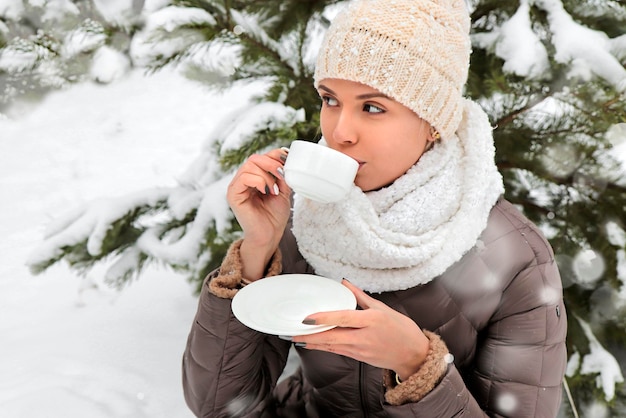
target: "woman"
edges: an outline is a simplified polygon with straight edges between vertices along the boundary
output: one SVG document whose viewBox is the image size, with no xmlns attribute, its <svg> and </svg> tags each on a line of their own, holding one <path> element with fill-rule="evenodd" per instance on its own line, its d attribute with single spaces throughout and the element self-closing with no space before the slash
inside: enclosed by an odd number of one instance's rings
<svg viewBox="0 0 626 418">
<path fill-rule="evenodd" d="M 315 85 L 323 102 L 321 113 L 322 143 L 357 160 L 360 166 L 350 195 L 339 203 L 321 204 L 296 195 L 291 215 L 291 192 L 281 176 L 287 151 L 281 149 L 250 157 L 237 172 L 228 188 L 227 199 L 243 230 L 243 238 L 232 245 L 220 268 L 206 279 L 182 364 L 186 401 L 197 416 L 378 417 L 556 417 L 566 361 L 565 341 L 566 321 L 559 274 L 551 248 L 538 229 L 502 197 L 503 182 L 495 166 L 493 141 L 488 119 L 479 106 L 461 97 L 468 71 L 470 49 L 468 13 L 463 0 L 356 0 L 333 21 L 323 42 L 315 71 Z M 359 310 L 313 313 L 304 323 L 338 325 L 332 330 L 285 340 L 251 330 L 238 322 L 231 312 L 230 300 L 243 285 L 280 273 L 311 273 L 338 279 L 356 296 Z M 302 363 L 296 373 L 277 384 L 293 343 Z"/>
</svg>

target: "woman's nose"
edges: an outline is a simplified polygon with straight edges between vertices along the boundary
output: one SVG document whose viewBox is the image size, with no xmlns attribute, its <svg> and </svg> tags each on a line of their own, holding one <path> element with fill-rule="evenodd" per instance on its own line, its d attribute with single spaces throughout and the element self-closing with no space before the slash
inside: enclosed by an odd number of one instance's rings
<svg viewBox="0 0 626 418">
<path fill-rule="evenodd" d="M 334 141 L 338 143 L 349 144 L 355 144 L 358 140 L 358 131 L 355 119 L 347 111 L 342 111 L 336 121 L 336 124 L 333 131 L 333 137 Z"/>
</svg>

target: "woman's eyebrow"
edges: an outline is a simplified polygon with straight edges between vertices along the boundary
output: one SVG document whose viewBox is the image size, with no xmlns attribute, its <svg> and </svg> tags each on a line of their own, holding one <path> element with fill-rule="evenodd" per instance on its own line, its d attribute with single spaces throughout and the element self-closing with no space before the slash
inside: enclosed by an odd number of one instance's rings
<svg viewBox="0 0 626 418">
<path fill-rule="evenodd" d="M 364 94 L 356 96 L 357 99 L 365 99 L 378 98 L 382 98 L 390 100 L 394 100 L 392 98 L 382 93 L 367 93 L 369 94 Z"/>
<path fill-rule="evenodd" d="M 374 92 L 376 93 L 369 93 L 363 94 L 356 96 L 356 99 L 363 100 L 374 98 L 382 98 L 390 100 L 394 100 L 392 98 L 384 94 L 379 92 Z M 321 90 L 323 90 L 333 95 L 337 94 L 331 89 L 322 84 L 321 84 L 317 87 Z"/>
</svg>

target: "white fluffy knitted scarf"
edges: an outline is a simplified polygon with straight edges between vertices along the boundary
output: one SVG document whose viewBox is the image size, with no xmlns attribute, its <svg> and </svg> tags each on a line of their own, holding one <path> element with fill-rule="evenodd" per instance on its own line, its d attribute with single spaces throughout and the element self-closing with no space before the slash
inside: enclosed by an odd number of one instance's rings
<svg viewBox="0 0 626 418">
<path fill-rule="evenodd" d="M 475 103 L 465 99 L 463 119 L 455 136 L 441 141 L 421 157 L 419 162 L 389 186 L 379 190 L 365 193 L 354 185 L 347 198 L 335 203 L 322 204 L 297 195 L 294 199 L 293 230 L 300 252 L 319 275 L 337 279 L 346 278 L 363 289 L 372 292 L 402 290 L 427 283 L 442 273 L 474 246 L 485 227 L 491 209 L 504 190 L 502 180 L 494 161 L 495 151 L 490 123 L 484 111 Z"/>
</svg>

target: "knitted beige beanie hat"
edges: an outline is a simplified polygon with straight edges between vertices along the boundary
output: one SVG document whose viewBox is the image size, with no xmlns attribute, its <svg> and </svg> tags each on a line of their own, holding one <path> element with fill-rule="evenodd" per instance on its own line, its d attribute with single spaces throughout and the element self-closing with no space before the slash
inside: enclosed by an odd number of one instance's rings
<svg viewBox="0 0 626 418">
<path fill-rule="evenodd" d="M 462 91 L 468 75 L 471 46 L 469 37 L 470 19 L 464 0 L 355 0 L 334 19 L 324 38 L 317 61 L 314 77 L 316 89 L 322 79 L 331 78 L 342 79 L 362 83 L 378 90 L 411 109 L 437 129 L 444 139 L 453 135 L 460 123 L 463 108 Z"/>
</svg>

